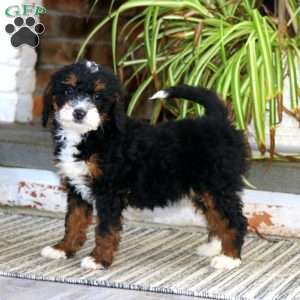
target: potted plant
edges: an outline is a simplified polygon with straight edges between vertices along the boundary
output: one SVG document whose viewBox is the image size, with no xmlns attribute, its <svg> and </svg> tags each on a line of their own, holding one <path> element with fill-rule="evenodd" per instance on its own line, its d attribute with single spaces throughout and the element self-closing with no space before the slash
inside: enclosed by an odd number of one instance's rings
<svg viewBox="0 0 300 300">
<path fill-rule="evenodd" d="M 300 69 L 300 6 L 298 0 L 277 1 L 273 10 L 265 6 L 262 1 L 248 0 L 241 1 L 223 0 L 212 1 L 202 0 L 127 0 L 97 25 L 87 38 L 80 50 L 78 57 L 82 56 L 86 45 L 96 32 L 112 20 L 112 48 L 115 72 L 122 74 L 130 69 L 130 75 L 125 82 L 126 86 L 136 80 L 139 86 L 133 94 L 128 107 L 128 114 L 132 115 L 141 99 L 141 95 L 151 86 L 156 89 L 184 82 L 191 85 L 200 85 L 215 90 L 232 110 L 232 120 L 236 127 L 249 134 L 253 131 L 256 145 L 261 157 L 280 158 L 284 157 L 276 151 L 276 129 L 288 115 L 298 123 L 300 119 L 299 89 L 300 83 L 297 73 Z M 181 118 L 203 114 L 203 110 L 199 105 L 188 102 L 164 102 L 158 101 L 154 106 L 151 116 L 151 121 L 156 123 L 163 114 L 175 118 Z M 122 29 L 118 28 L 120 16 L 129 10 L 138 8 L 137 14 L 128 20 Z M 120 38 L 128 42 L 126 49 L 121 55 L 117 55 L 117 46 Z M 283 98 L 286 80 L 289 87 L 286 99 Z M 297 154 L 294 159 L 300 158 Z"/>
</svg>

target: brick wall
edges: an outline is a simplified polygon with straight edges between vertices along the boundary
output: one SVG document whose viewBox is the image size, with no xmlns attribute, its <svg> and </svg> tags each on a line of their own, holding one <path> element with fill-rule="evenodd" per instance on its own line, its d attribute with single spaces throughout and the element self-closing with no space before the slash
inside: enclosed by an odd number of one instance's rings
<svg viewBox="0 0 300 300">
<path fill-rule="evenodd" d="M 43 6 L 48 10 L 47 14 L 41 15 L 41 21 L 45 26 L 46 30 L 37 49 L 38 53 L 38 60 L 36 68 L 37 77 L 36 80 L 36 88 L 34 93 L 33 118 L 39 118 L 42 110 L 42 94 L 51 74 L 64 65 L 74 61 L 82 43 L 88 34 L 107 14 L 109 10 L 110 1 L 99 1 L 90 17 L 89 13 L 92 1 L 84 0 L 63 0 L 59 1 L 53 0 L 43 0 Z M 85 54 L 85 58 L 93 60 L 101 64 L 111 66 L 112 62 L 111 49 L 111 26 L 109 25 L 102 30 L 98 32 L 88 46 Z M 122 1 L 117 1 L 117 5 Z"/>
</svg>

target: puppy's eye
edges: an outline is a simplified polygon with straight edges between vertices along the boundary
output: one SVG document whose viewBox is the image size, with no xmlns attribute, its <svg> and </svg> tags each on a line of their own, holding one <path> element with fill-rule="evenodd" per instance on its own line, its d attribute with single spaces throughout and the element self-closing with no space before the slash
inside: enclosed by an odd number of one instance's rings
<svg viewBox="0 0 300 300">
<path fill-rule="evenodd" d="M 75 90 L 71 87 L 67 87 L 65 91 L 65 95 L 69 95 L 67 96 L 73 95 L 74 91 Z"/>
</svg>

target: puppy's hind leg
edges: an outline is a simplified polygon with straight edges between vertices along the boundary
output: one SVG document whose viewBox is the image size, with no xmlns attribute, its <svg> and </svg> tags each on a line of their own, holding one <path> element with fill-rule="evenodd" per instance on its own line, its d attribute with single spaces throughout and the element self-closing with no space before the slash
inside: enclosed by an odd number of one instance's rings
<svg viewBox="0 0 300 300">
<path fill-rule="evenodd" d="M 201 207 L 206 217 L 210 232 L 211 243 L 207 244 L 212 247 L 209 249 L 200 249 L 198 250 L 206 250 L 212 254 L 211 256 L 216 255 L 211 262 L 211 266 L 218 269 L 224 269 L 229 270 L 238 267 L 241 262 L 241 250 L 246 232 L 247 228 L 247 222 L 242 213 L 242 204 L 239 196 L 235 193 L 224 194 L 223 192 L 221 197 L 207 193 L 205 193 L 200 196 L 194 198 L 193 200 L 196 206 Z"/>
<path fill-rule="evenodd" d="M 77 251 L 82 247 L 86 239 L 86 232 L 88 227 L 92 222 L 92 217 L 93 207 L 85 201 L 81 199 L 81 197 L 70 192 L 68 194 L 68 205 L 67 212 L 65 220 L 65 231 L 64 238 L 58 243 L 53 246 L 48 246 L 42 249 L 41 254 L 42 256 L 53 259 L 68 258 L 74 256 Z"/>
</svg>

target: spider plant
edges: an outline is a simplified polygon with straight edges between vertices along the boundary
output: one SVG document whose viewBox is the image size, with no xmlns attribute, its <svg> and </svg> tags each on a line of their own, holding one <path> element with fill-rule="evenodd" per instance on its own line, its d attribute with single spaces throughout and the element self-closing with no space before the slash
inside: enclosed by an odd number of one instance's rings
<svg viewBox="0 0 300 300">
<path fill-rule="evenodd" d="M 128 109 L 129 116 L 134 113 L 143 93 L 150 87 L 157 89 L 181 83 L 203 86 L 215 90 L 233 111 L 232 120 L 237 128 L 247 132 L 250 124 L 254 129 L 257 146 L 262 156 L 269 153 L 272 158 L 277 157 L 275 144 L 276 128 L 282 119 L 283 113 L 287 113 L 300 121 L 299 90 L 299 82 L 297 82 L 297 73 L 300 69 L 300 6 L 297 0 L 277 1 L 276 14 L 272 13 L 261 5 L 261 1 L 249 0 L 240 1 L 224 0 L 209 1 L 205 0 L 128 0 L 112 12 L 96 26 L 86 39 L 79 52 L 78 58 L 82 56 L 87 43 L 100 28 L 112 21 L 112 48 L 115 72 L 123 73 L 129 69 L 131 76 L 125 81 L 126 85 L 138 79 L 138 87 L 132 96 Z M 163 112 L 178 119 L 203 114 L 203 108 L 187 101 L 179 102 L 167 102 L 157 101 L 154 106 L 151 118 L 152 123 L 156 123 Z M 139 12 L 127 22 L 123 28 L 118 27 L 120 16 L 129 10 L 139 8 Z M 290 103 L 286 108 L 283 102 L 283 88 L 286 77 L 289 81 Z M 126 51 L 118 55 L 118 43 L 121 39 L 128 42 Z"/>
</svg>

